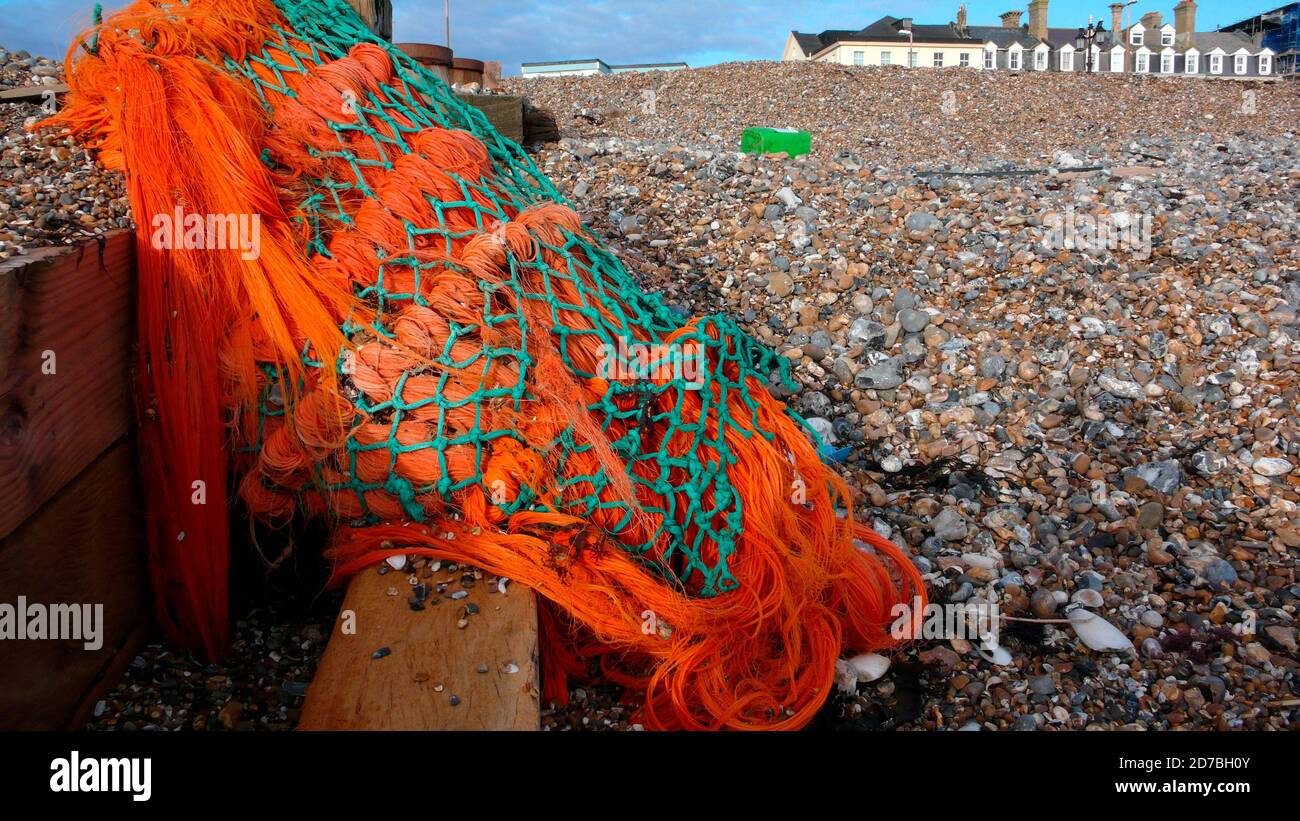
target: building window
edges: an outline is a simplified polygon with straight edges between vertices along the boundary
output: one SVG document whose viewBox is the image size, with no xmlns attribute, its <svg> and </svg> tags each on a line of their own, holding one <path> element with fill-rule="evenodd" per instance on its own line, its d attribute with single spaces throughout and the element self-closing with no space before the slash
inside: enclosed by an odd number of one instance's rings
<svg viewBox="0 0 1300 821">
<path fill-rule="evenodd" d="M 1167 74 L 1172 73 L 1174 68 L 1174 54 L 1162 54 L 1160 64 L 1160 72 Z"/>
<path fill-rule="evenodd" d="M 991 50 L 985 50 L 983 64 L 985 70 L 995 70 L 995 51 Z"/>
<path fill-rule="evenodd" d="M 1110 71 L 1118 73 L 1123 72 L 1124 68 L 1124 51 L 1113 51 L 1110 57 Z"/>
<path fill-rule="evenodd" d="M 918 64 L 918 56 L 916 52 L 909 50 L 908 57 L 908 64 L 910 68 L 916 68 Z"/>
<path fill-rule="evenodd" d="M 1190 74 L 1196 74 L 1198 71 L 1198 55 L 1191 53 L 1185 54 L 1185 73 Z"/>
<path fill-rule="evenodd" d="M 1042 50 L 1037 50 L 1034 54 L 1034 69 L 1040 71 L 1047 69 L 1047 52 Z"/>
<path fill-rule="evenodd" d="M 1234 72 L 1239 75 L 1247 73 L 1247 55 L 1243 55 L 1239 54 L 1234 56 Z"/>
<path fill-rule="evenodd" d="M 1017 50 L 1008 50 L 1008 68 L 1012 70 L 1019 70 L 1021 67 L 1021 53 Z"/>
<path fill-rule="evenodd" d="M 1130 30 L 1130 39 L 1129 41 L 1131 45 L 1139 46 L 1143 45 L 1143 35 L 1141 31 L 1137 30 Z"/>
<path fill-rule="evenodd" d="M 933 52 L 933 67 L 944 67 L 944 56 L 943 52 Z"/>
<path fill-rule="evenodd" d="M 1060 54 L 1060 71 L 1073 71 L 1073 59 L 1074 55 L 1072 51 L 1062 51 Z"/>
<path fill-rule="evenodd" d="M 1222 73 L 1222 55 L 1216 55 L 1210 55 L 1210 73 L 1217 75 Z"/>
<path fill-rule="evenodd" d="M 970 56 L 969 52 L 961 52 L 959 55 L 959 67 L 965 68 L 970 66 Z"/>
<path fill-rule="evenodd" d="M 1258 69 L 1260 75 L 1269 75 L 1271 72 L 1271 55 L 1260 55 L 1258 59 Z"/>
<path fill-rule="evenodd" d="M 863 66 L 865 63 L 865 51 L 853 51 L 853 65 L 858 66 Z"/>
<path fill-rule="evenodd" d="M 1148 61 L 1150 55 L 1143 53 L 1136 54 L 1136 72 L 1141 73 L 1146 73 L 1149 69 Z"/>
<path fill-rule="evenodd" d="M 890 66 L 892 63 L 892 55 L 891 51 L 885 50 L 880 52 L 880 66 Z"/>
<path fill-rule="evenodd" d="M 1173 46 L 1174 34 L 1171 32 L 1161 32 L 1161 46 Z"/>
</svg>

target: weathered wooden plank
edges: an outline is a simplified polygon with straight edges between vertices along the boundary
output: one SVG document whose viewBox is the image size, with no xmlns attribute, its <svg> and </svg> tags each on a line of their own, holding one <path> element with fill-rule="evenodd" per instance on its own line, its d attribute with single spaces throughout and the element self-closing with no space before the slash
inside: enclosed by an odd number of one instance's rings
<svg viewBox="0 0 1300 821">
<path fill-rule="evenodd" d="M 488 591 L 485 584 L 476 585 L 465 600 L 446 599 L 417 613 L 406 604 L 410 594 L 404 573 L 380 574 L 369 568 L 351 581 L 342 609 L 342 613 L 309 689 L 298 728 L 306 730 L 537 730 L 540 726 L 537 613 L 534 592 L 512 585 L 505 595 Z M 456 625 L 470 602 L 479 606 L 479 613 L 468 617 L 468 626 L 462 630 Z M 355 635 L 344 632 L 347 612 L 355 613 Z M 390 654 L 376 660 L 372 655 L 386 646 Z M 398 588 L 398 595 L 389 595 L 389 588 Z"/>
<path fill-rule="evenodd" d="M 481 110 L 494 128 L 504 136 L 517 143 L 522 143 L 524 136 L 524 99 L 520 96 L 480 94 L 457 94 L 458 99 Z"/>
<path fill-rule="evenodd" d="M 0 90 L 0 102 L 7 103 L 25 102 L 32 103 L 42 103 L 46 98 L 46 91 L 52 91 L 57 95 L 66 93 L 71 89 L 63 82 L 51 85 L 40 85 L 22 86 L 8 89 Z"/>
<path fill-rule="evenodd" d="M 31 640 L 0 640 L 0 670 L 4 670 L 4 684 L 0 688 L 0 729 L 60 729 L 70 721 L 96 682 L 105 678 L 119 649 L 151 612 L 146 566 L 147 552 L 140 523 L 133 441 L 128 438 L 119 441 L 8 537 L 0 540 L 0 603 L 16 606 L 20 595 L 33 604 L 103 604 L 103 616 L 99 630 L 102 646 L 88 651 L 82 641 Z"/>
<path fill-rule="evenodd" d="M 129 361 L 134 329 L 134 237 L 130 231 L 109 233 L 102 245 L 92 242 L 73 247 L 45 248 L 0 263 L 0 538 L 7 535 L 130 430 L 132 413 L 129 391 Z"/>
</svg>

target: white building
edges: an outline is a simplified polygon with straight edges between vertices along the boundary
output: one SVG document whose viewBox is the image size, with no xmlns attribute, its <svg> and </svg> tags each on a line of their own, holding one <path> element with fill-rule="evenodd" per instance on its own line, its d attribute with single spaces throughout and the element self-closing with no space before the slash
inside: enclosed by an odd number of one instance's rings
<svg viewBox="0 0 1300 821">
<path fill-rule="evenodd" d="M 597 58 L 588 59 L 523 63 L 521 67 L 523 78 L 528 79 L 547 77 L 592 76 L 625 73 L 684 70 L 690 68 L 685 62 L 611 65 Z"/>
</svg>

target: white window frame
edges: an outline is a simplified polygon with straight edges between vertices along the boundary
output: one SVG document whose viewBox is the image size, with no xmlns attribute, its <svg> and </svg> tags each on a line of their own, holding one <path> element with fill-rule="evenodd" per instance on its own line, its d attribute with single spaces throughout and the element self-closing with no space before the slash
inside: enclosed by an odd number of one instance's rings
<svg viewBox="0 0 1300 821">
<path fill-rule="evenodd" d="M 1199 52 L 1190 49 L 1184 56 L 1185 61 L 1184 70 L 1184 74 L 1195 74 L 1199 73 Z"/>
<path fill-rule="evenodd" d="M 1262 76 L 1271 74 L 1272 60 L 1272 55 L 1261 53 L 1258 57 L 1258 73 Z"/>
<path fill-rule="evenodd" d="M 882 50 L 880 53 L 880 66 L 892 66 L 892 52 L 889 50 Z"/>
<path fill-rule="evenodd" d="M 854 66 L 865 66 L 865 51 L 861 50 L 854 50 L 852 58 Z"/>
<path fill-rule="evenodd" d="M 1150 66 L 1150 54 L 1144 49 L 1136 53 L 1135 66 L 1135 73 L 1148 73 Z"/>
<path fill-rule="evenodd" d="M 1237 53 L 1233 55 L 1234 59 L 1233 68 L 1235 74 L 1242 75 L 1246 74 L 1248 69 L 1248 54 Z"/>
<path fill-rule="evenodd" d="M 908 56 L 908 68 L 916 68 L 918 65 L 918 52 L 914 49 L 909 49 Z"/>
<path fill-rule="evenodd" d="M 1218 75 L 1222 74 L 1223 66 L 1223 57 L 1226 55 L 1213 53 L 1209 55 L 1209 65 L 1210 73 L 1214 75 Z"/>
<path fill-rule="evenodd" d="M 1112 49 L 1110 56 L 1110 71 L 1113 73 L 1123 73 L 1125 62 L 1125 52 L 1121 49 Z"/>
<path fill-rule="evenodd" d="M 1059 59 L 1058 63 L 1060 71 L 1073 71 L 1074 59 L 1074 52 L 1072 48 L 1062 48 L 1059 53 Z"/>
<path fill-rule="evenodd" d="M 1171 49 L 1167 49 L 1160 54 L 1160 74 L 1172 74 L 1174 71 L 1174 59 L 1175 55 Z"/>
<path fill-rule="evenodd" d="M 1175 37 L 1175 32 L 1167 27 L 1161 29 L 1160 35 L 1160 45 L 1163 47 L 1168 47 L 1173 45 Z"/>
<path fill-rule="evenodd" d="M 987 44 L 984 50 L 984 57 L 982 63 L 984 70 L 997 70 L 996 59 L 997 49 L 993 44 Z"/>
<path fill-rule="evenodd" d="M 1140 25 L 1136 25 L 1130 29 L 1129 36 L 1129 44 L 1136 46 L 1144 46 L 1144 30 Z"/>
<path fill-rule="evenodd" d="M 970 67 L 970 52 L 959 52 L 959 67 L 966 68 Z"/>
<path fill-rule="evenodd" d="M 1097 73 L 1101 71 L 1101 50 L 1100 46 L 1094 45 L 1091 48 L 1092 58 L 1091 63 L 1093 72 Z"/>
<path fill-rule="evenodd" d="M 940 68 L 944 67 L 944 52 L 940 51 L 933 52 L 932 63 L 932 67 L 936 67 Z"/>
<path fill-rule="evenodd" d="M 1020 70 L 1022 65 L 1022 50 L 1017 44 L 1008 49 L 1008 70 Z"/>
<path fill-rule="evenodd" d="M 1048 67 L 1048 49 L 1044 48 L 1036 48 L 1034 51 L 1034 69 L 1037 71 L 1045 71 Z"/>
</svg>

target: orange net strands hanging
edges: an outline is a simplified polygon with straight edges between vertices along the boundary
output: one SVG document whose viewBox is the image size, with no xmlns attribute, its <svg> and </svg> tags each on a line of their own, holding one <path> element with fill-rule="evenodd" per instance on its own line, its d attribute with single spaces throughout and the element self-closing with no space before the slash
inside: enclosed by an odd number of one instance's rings
<svg viewBox="0 0 1300 821">
<path fill-rule="evenodd" d="M 125 174 L 139 236 L 139 358 L 136 369 L 143 469 L 150 508 L 151 564 L 160 617 L 172 641 L 215 658 L 227 642 L 227 501 L 274 526 L 306 514 L 333 522 L 332 558 L 338 580 L 396 554 L 469 563 L 534 589 L 543 601 L 545 696 L 565 699 L 567 678 L 598 660 L 600 675 L 643 696 L 640 720 L 651 728 L 796 728 L 807 724 L 832 691 L 836 662 L 843 654 L 890 649 L 894 606 L 925 596 L 918 573 L 901 550 L 854 519 L 849 488 L 820 458 L 815 434 L 766 388 L 773 374 L 790 384 L 786 363 L 723 315 L 683 318 L 641 288 L 522 152 L 422 67 L 371 34 L 342 0 L 141 0 L 96 26 L 69 57 L 70 103 L 55 119 Z"/>
</svg>

